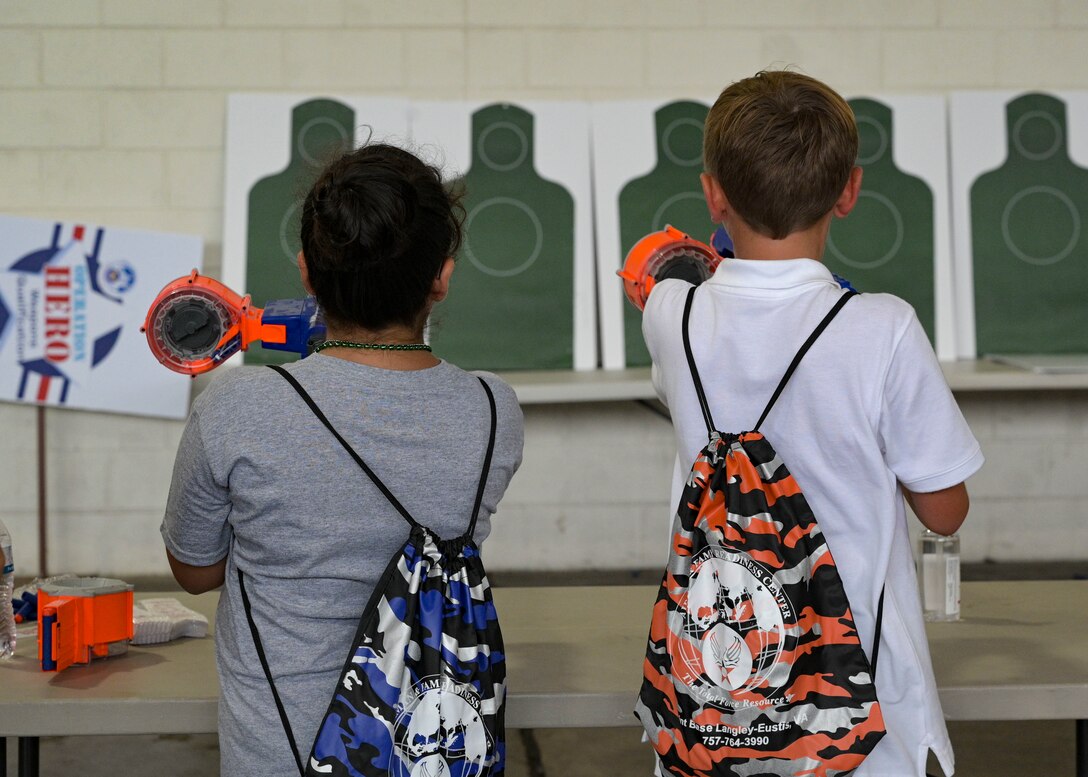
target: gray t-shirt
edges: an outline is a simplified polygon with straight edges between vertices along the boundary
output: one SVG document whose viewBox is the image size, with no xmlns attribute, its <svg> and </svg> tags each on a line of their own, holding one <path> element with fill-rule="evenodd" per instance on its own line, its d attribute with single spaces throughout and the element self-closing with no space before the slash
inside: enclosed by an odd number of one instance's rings
<svg viewBox="0 0 1088 777">
<path fill-rule="evenodd" d="M 406 542 L 410 528 L 282 376 L 267 368 L 247 367 L 224 372 L 195 401 L 180 444 L 161 533 L 171 555 L 187 564 L 205 566 L 229 557 L 214 630 L 220 685 L 219 725 L 222 775 L 296 775 L 297 769 L 257 655 L 240 598 L 237 571 L 242 571 L 268 662 L 304 760 L 334 689 L 365 605 L 388 561 Z M 476 376 L 445 362 L 419 372 L 384 370 L 317 354 L 287 366 L 339 432 L 415 518 L 443 538 L 454 538 L 467 530 L 487 444 L 490 416 L 486 396 Z M 481 373 L 494 393 L 498 416 L 495 449 L 475 535 L 480 543 L 490 532 L 490 518 L 522 459 L 523 417 L 513 390 L 494 375 Z"/>
</svg>

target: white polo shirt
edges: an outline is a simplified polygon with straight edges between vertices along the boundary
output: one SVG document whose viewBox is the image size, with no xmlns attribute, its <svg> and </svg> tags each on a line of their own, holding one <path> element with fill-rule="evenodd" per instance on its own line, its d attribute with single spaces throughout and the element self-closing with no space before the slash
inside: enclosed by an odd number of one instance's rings
<svg viewBox="0 0 1088 777">
<path fill-rule="evenodd" d="M 882 587 L 886 590 L 876 685 L 888 733 L 855 773 L 856 777 L 923 777 L 929 749 L 936 753 L 946 774 L 953 773 L 953 755 L 935 686 L 919 598 L 905 506 L 897 484 L 916 492 L 931 492 L 961 483 L 981 467 L 984 458 L 950 391 L 926 335 L 909 304 L 889 294 L 862 294 L 848 302 L 806 355 L 761 428 L 802 489 L 822 529 L 843 581 L 863 648 L 871 655 L 877 605 Z M 808 259 L 765 261 L 726 259 L 695 294 L 690 320 L 691 345 L 717 430 L 738 433 L 752 429 L 795 353 L 843 292 L 824 264 Z M 653 382 L 658 395 L 671 410 L 678 452 L 671 504 L 678 504 L 682 484 L 707 435 L 683 349 L 681 323 L 688 283 L 670 279 L 655 286 L 644 312 L 643 331 L 653 362 Z"/>
</svg>

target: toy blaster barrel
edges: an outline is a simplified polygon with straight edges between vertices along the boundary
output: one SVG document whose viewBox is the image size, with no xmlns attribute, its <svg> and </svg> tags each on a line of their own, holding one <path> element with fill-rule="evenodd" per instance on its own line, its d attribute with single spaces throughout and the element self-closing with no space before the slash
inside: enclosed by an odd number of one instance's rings
<svg viewBox="0 0 1088 777">
<path fill-rule="evenodd" d="M 60 671 L 72 665 L 87 664 L 94 658 L 120 654 L 126 651 L 134 632 L 133 617 L 133 586 L 119 580 L 89 577 L 63 577 L 41 585 L 38 592 L 38 657 L 43 671 Z"/>
<path fill-rule="evenodd" d="M 714 235 L 714 247 L 694 239 L 670 225 L 663 230 L 651 233 L 637 242 L 628 253 L 623 268 L 617 272 L 623 282 L 625 296 L 638 310 L 643 310 L 650 293 L 657 282 L 669 278 L 677 278 L 693 284 L 701 283 L 710 277 L 724 256 L 732 256 L 732 244 L 723 229 Z"/>
<path fill-rule="evenodd" d="M 201 275 L 194 269 L 189 275 L 176 279 L 163 288 L 149 309 L 142 328 L 152 352 L 163 365 L 176 372 L 193 376 L 211 370 L 239 351 L 245 351 L 255 342 L 260 342 L 264 348 L 295 352 L 303 356 L 308 355 L 317 341 L 324 339 L 325 323 L 314 298 L 275 300 L 263 308 L 253 306 L 249 295 L 241 296 L 215 279 Z"/>
</svg>

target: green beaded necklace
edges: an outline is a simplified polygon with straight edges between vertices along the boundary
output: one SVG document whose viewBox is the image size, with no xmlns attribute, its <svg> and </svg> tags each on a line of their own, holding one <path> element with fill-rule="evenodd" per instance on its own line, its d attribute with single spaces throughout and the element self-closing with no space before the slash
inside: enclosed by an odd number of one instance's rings
<svg viewBox="0 0 1088 777">
<path fill-rule="evenodd" d="M 328 348 L 339 347 L 375 350 L 402 351 L 432 351 L 431 346 L 423 343 L 401 344 L 373 343 L 365 343 L 343 340 L 325 340 L 315 345 L 312 351 L 316 353 Z"/>
</svg>

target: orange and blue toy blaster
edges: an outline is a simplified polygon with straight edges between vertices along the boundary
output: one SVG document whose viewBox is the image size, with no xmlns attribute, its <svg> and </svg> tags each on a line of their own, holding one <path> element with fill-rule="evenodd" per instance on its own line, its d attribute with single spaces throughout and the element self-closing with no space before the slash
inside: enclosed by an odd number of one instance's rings
<svg viewBox="0 0 1088 777">
<path fill-rule="evenodd" d="M 142 328 L 152 352 L 163 365 L 176 372 L 192 376 L 212 370 L 238 351 L 246 351 L 253 342 L 260 342 L 263 348 L 293 352 L 306 356 L 311 352 L 314 344 L 324 339 L 326 330 L 324 319 L 314 298 L 274 300 L 261 309 L 253 305 L 249 295 L 239 295 L 219 281 L 193 271 L 189 275 L 176 279 L 163 288 L 149 309 Z"/>
<path fill-rule="evenodd" d="M 712 236 L 710 245 L 698 241 L 670 225 L 663 230 L 648 234 L 636 243 L 628 253 L 623 268 L 616 273 L 622 278 L 626 297 L 639 311 L 643 310 L 650 293 L 657 282 L 669 278 L 675 278 L 697 285 L 710 278 L 722 260 L 735 257 L 733 242 L 723 227 L 719 227 Z M 848 280 L 833 274 L 840 287 L 856 291 Z"/>
<path fill-rule="evenodd" d="M 86 664 L 95 658 L 116 655 L 126 652 L 134 633 L 133 614 L 133 586 L 116 579 L 71 576 L 59 578 L 40 584 L 37 601 L 39 662 L 43 671 L 60 671 L 74 664 Z"/>
<path fill-rule="evenodd" d="M 695 284 L 700 284 L 711 276 L 723 258 L 732 257 L 732 243 L 724 229 L 719 229 L 712 238 L 713 246 L 694 239 L 670 225 L 663 230 L 648 234 L 637 242 L 628 253 L 623 268 L 616 273 L 622 278 L 626 297 L 638 310 L 643 310 L 650 293 L 657 282 L 671 277 Z"/>
</svg>

